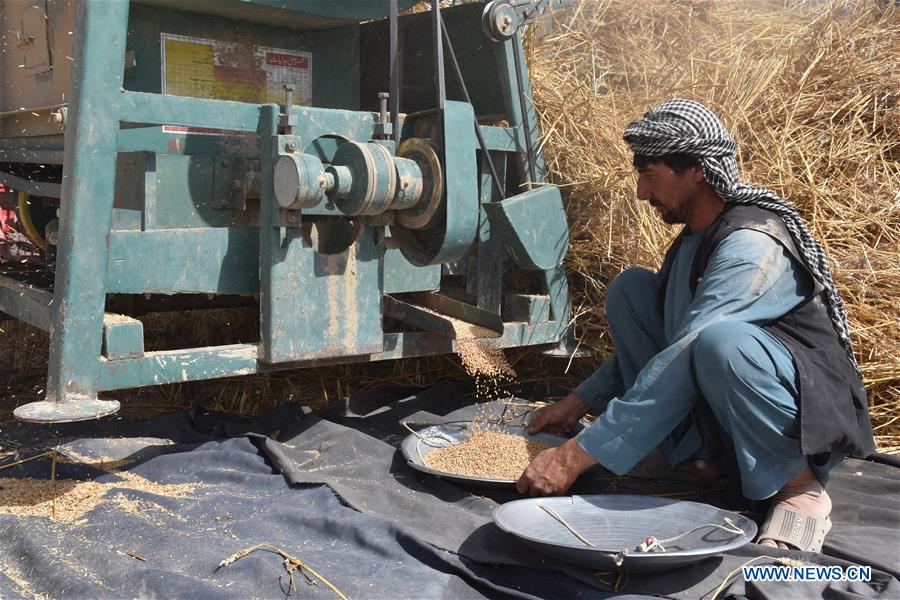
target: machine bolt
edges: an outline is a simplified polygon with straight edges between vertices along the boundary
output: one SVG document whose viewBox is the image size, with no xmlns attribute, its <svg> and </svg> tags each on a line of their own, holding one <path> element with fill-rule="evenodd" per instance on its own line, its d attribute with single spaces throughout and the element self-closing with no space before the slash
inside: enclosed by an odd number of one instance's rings
<svg viewBox="0 0 900 600">
<path fill-rule="evenodd" d="M 62 126 L 65 127 L 67 118 L 67 107 L 63 106 L 56 110 L 51 112 L 51 118 L 53 122 Z"/>
<path fill-rule="evenodd" d="M 298 146 L 296 141 L 292 140 L 290 140 L 285 144 L 285 148 L 287 152 L 294 152 L 298 150 Z"/>
<path fill-rule="evenodd" d="M 297 223 L 298 219 L 297 214 L 293 212 L 287 212 L 286 217 L 287 222 L 290 223 Z"/>
<path fill-rule="evenodd" d="M 380 123 L 386 123 L 388 119 L 388 102 L 390 95 L 386 92 L 378 92 L 379 103 L 379 107 Z"/>
<path fill-rule="evenodd" d="M 285 92 L 285 114 L 290 115 L 293 103 L 293 95 L 295 88 L 295 84 L 284 84 L 283 88 Z"/>
</svg>

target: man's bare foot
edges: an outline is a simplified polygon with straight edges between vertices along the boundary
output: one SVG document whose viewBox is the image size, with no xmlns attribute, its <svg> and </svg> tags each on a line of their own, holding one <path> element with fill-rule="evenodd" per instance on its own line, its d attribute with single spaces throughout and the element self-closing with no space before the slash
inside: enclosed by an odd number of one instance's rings
<svg viewBox="0 0 900 600">
<path fill-rule="evenodd" d="M 824 519 L 829 516 L 832 509 L 832 502 L 824 488 L 812 473 L 811 469 L 807 466 L 804 470 L 784 486 L 772 499 L 772 505 L 784 504 L 798 511 Z M 789 545 L 769 539 L 762 538 L 758 541 L 759 545 L 789 549 Z"/>
</svg>

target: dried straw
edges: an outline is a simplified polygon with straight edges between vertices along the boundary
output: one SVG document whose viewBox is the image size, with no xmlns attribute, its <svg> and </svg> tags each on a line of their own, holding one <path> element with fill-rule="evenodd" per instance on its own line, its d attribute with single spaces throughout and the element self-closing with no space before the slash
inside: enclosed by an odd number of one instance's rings
<svg viewBox="0 0 900 600">
<path fill-rule="evenodd" d="M 315 585 L 315 580 L 321 581 L 337 596 L 342 600 L 347 600 L 346 596 L 336 587 L 305 563 L 281 549 L 268 543 L 261 543 L 237 552 L 220 562 L 216 569 L 217 571 L 241 559 L 258 550 L 264 550 L 272 552 L 281 556 L 283 560 L 282 564 L 290 578 L 289 594 L 297 590 L 293 575 L 297 571 L 309 585 Z M 306 575 L 307 570 L 313 577 Z"/>
<path fill-rule="evenodd" d="M 880 451 L 900 452 L 900 337 L 900 300 L 894 291 L 900 286 L 900 66 L 900 10 L 890 2 L 783 3 L 779 2 L 605 0 L 577 2 L 561 19 L 559 32 L 531 43 L 529 53 L 536 105 L 544 132 L 543 149 L 553 180 L 565 188 L 572 243 L 567 263 L 576 305 L 586 307 L 576 321 L 578 338 L 604 356 L 611 349 L 602 308 L 608 281 L 631 264 L 658 267 L 663 252 L 676 229 L 663 225 L 645 203 L 637 202 L 630 150 L 620 137 L 624 127 L 653 104 L 676 95 L 709 104 L 723 119 L 741 144 L 740 159 L 743 180 L 770 187 L 794 203 L 830 254 L 835 279 L 847 305 L 856 353 L 867 385 Z"/>
</svg>

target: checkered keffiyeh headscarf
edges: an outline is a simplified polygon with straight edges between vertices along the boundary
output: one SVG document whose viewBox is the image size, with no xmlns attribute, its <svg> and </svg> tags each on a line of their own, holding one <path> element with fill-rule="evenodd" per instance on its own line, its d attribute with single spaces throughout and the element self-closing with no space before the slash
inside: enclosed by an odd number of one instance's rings
<svg viewBox="0 0 900 600">
<path fill-rule="evenodd" d="M 736 158 L 737 144 L 718 117 L 701 103 L 683 99 L 672 99 L 650 109 L 640 119 L 627 126 L 623 137 L 636 154 L 654 157 L 675 153 L 683 153 L 697 158 L 702 166 L 705 178 L 726 203 L 753 205 L 774 212 L 782 218 L 806 266 L 814 278 L 824 286 L 832 324 L 857 373 L 859 369 L 853 354 L 845 310 L 831 276 L 827 257 L 822 247 L 811 235 L 801 217 L 792 206 L 771 190 L 752 186 L 740 181 Z"/>
</svg>

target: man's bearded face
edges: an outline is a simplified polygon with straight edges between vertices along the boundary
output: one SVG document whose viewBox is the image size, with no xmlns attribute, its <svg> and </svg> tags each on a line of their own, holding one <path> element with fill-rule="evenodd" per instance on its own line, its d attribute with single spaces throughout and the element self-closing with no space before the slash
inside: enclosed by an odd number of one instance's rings
<svg viewBox="0 0 900 600">
<path fill-rule="evenodd" d="M 695 207 L 698 189 L 693 177 L 693 168 L 688 168 L 680 174 L 661 162 L 651 164 L 638 171 L 637 195 L 639 199 L 648 201 L 652 206 L 658 210 L 663 221 L 668 224 L 681 224 L 688 223 Z"/>
</svg>

